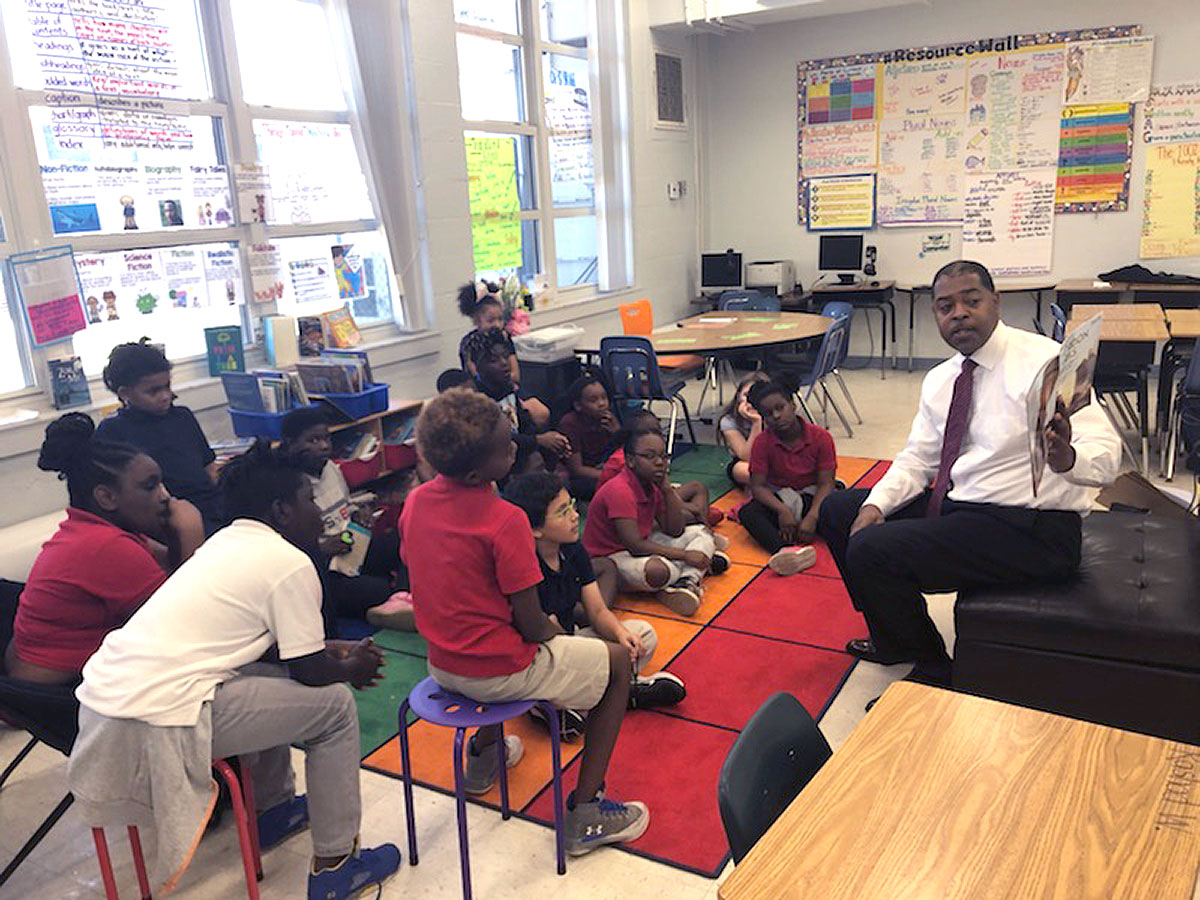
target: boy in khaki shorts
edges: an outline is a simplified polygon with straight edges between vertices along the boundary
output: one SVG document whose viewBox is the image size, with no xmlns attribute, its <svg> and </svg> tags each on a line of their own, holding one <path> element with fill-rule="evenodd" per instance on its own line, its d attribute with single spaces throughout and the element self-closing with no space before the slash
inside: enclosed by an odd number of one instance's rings
<svg viewBox="0 0 1200 900">
<path fill-rule="evenodd" d="M 445 688 L 483 703 L 543 699 L 560 708 L 589 710 L 577 789 L 567 799 L 567 852 L 578 856 L 605 844 L 633 840 L 645 832 L 650 816 L 643 803 L 622 803 L 602 796 L 603 782 L 629 698 L 631 673 L 628 649 L 614 642 L 566 634 L 543 613 L 536 589 L 542 577 L 530 524 L 523 511 L 498 497 L 494 482 L 508 474 L 515 457 L 511 424 L 494 401 L 471 390 L 453 388 L 427 403 L 416 425 L 419 451 L 439 475 L 409 494 L 400 521 L 402 555 L 408 567 L 418 631 L 428 640 L 430 674 Z M 499 774 L 498 727 L 480 728 L 469 741 L 465 777 L 467 791 L 485 793 Z M 506 763 L 513 767 L 524 753 L 519 737 L 505 738 Z"/>
<path fill-rule="evenodd" d="M 717 575 L 729 569 L 729 557 L 716 549 L 713 533 L 701 524 L 686 525 L 687 516 L 682 499 L 669 480 L 669 460 L 663 435 L 653 431 L 631 431 L 624 445 L 625 469 L 599 488 L 590 504 L 582 543 L 593 560 L 607 559 L 616 565 L 619 589 L 640 592 L 654 592 L 662 603 L 675 612 L 690 617 L 698 611 L 701 601 L 701 580 L 707 571 Z"/>
</svg>

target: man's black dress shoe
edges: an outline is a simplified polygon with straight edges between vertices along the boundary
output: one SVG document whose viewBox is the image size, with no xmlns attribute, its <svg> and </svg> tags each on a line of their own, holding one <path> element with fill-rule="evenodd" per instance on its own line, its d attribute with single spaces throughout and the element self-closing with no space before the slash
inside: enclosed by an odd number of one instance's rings
<svg viewBox="0 0 1200 900">
<path fill-rule="evenodd" d="M 889 665 L 913 661 L 901 656 L 886 656 L 878 653 L 871 639 L 852 639 L 846 645 L 846 652 L 855 657 L 866 661 L 885 665 Z"/>
</svg>

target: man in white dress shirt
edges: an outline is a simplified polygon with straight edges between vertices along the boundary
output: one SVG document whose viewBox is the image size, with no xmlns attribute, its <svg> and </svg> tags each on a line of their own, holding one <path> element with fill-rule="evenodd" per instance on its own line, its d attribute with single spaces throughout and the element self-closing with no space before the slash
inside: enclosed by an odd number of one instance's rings
<svg viewBox="0 0 1200 900">
<path fill-rule="evenodd" d="M 1121 458 L 1120 439 L 1095 401 L 1067 419 L 1059 410 L 1049 424 L 1047 470 L 1035 497 L 1031 477 L 1031 438 L 1026 409 L 1027 395 L 1041 366 L 1060 351 L 1051 339 L 1006 326 L 1000 319 L 999 298 L 988 270 L 978 263 L 960 260 L 944 265 L 933 280 L 933 311 L 941 336 L 958 353 L 928 372 L 907 444 L 874 489 L 836 492 L 822 506 L 818 531 L 828 544 L 854 602 L 867 621 L 870 638 L 849 641 L 847 651 L 856 657 L 885 664 L 913 661 L 912 680 L 948 686 L 952 667 L 943 640 L 929 616 L 922 592 L 952 591 L 969 586 L 1063 579 L 1080 565 L 1081 517 L 1089 509 L 1095 490 L 1117 477 Z"/>
</svg>

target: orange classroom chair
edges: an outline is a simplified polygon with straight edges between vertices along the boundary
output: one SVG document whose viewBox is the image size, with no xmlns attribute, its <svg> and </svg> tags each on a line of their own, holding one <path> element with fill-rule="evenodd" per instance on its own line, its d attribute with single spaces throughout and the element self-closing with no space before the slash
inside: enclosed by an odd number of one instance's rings
<svg viewBox="0 0 1200 900">
<path fill-rule="evenodd" d="M 619 304 L 619 311 L 625 336 L 649 336 L 654 329 L 652 308 L 649 299 L 643 298 L 635 301 Z M 706 366 L 704 357 L 692 354 L 655 354 L 660 369 L 670 370 L 671 375 L 678 376 L 694 369 L 698 370 Z"/>
</svg>

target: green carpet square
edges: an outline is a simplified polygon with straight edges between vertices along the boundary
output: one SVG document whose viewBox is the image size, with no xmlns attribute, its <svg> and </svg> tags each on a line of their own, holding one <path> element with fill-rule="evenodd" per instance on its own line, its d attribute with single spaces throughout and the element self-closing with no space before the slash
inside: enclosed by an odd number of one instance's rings
<svg viewBox="0 0 1200 900">
<path fill-rule="evenodd" d="M 385 651 L 385 664 L 380 682 L 373 687 L 360 691 L 355 691 L 359 718 L 361 755 L 365 756 L 396 734 L 398 708 L 415 685 L 429 675 L 425 659 L 401 653 Z M 409 713 L 409 721 L 416 717 Z"/>
<path fill-rule="evenodd" d="M 403 632 L 386 629 L 379 629 L 372 636 L 375 644 L 385 649 L 424 658 L 427 658 L 427 644 L 424 638 L 415 633 Z"/>
</svg>

